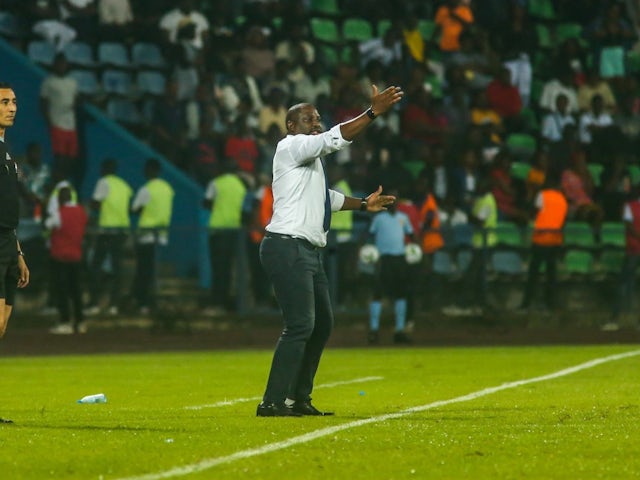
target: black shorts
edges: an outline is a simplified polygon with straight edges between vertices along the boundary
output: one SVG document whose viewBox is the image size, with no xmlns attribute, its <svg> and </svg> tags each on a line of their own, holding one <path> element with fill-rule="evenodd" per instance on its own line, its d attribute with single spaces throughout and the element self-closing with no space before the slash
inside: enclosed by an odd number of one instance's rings
<svg viewBox="0 0 640 480">
<path fill-rule="evenodd" d="M 4 297 L 6 305 L 13 305 L 15 298 L 19 276 L 17 248 L 17 242 L 14 230 L 4 231 L 0 229 L 0 299 Z"/>
</svg>

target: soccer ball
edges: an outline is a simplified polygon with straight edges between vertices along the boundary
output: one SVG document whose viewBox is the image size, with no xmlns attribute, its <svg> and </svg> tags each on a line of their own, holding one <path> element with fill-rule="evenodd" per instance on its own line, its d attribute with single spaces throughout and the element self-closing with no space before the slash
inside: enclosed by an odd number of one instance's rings
<svg viewBox="0 0 640 480">
<path fill-rule="evenodd" d="M 408 243 L 405 247 L 405 258 L 408 264 L 415 264 L 419 263 L 422 259 L 423 252 L 421 248 L 418 244 L 414 243 Z"/>
<path fill-rule="evenodd" d="M 359 253 L 359 260 L 364 264 L 368 265 L 376 263 L 379 259 L 380 255 L 378 250 L 376 246 L 371 244 L 365 244 L 360 248 Z"/>
</svg>

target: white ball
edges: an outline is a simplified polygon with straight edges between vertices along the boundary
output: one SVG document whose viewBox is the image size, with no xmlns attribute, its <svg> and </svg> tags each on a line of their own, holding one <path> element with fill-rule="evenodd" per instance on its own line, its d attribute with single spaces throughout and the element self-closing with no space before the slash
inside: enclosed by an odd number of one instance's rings
<svg viewBox="0 0 640 480">
<path fill-rule="evenodd" d="M 419 263 L 422 259 L 423 253 L 421 248 L 418 244 L 414 243 L 408 243 L 405 247 L 405 258 L 408 264 L 415 264 Z"/>
<path fill-rule="evenodd" d="M 367 265 L 376 263 L 379 259 L 380 256 L 379 251 L 375 245 L 369 244 L 365 244 L 360 248 L 359 253 L 359 259 L 362 263 Z"/>
</svg>

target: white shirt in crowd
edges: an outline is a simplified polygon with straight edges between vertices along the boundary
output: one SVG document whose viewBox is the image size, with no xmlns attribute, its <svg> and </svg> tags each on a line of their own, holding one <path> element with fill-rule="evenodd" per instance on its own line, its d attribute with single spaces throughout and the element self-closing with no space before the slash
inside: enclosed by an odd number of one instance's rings
<svg viewBox="0 0 640 480">
<path fill-rule="evenodd" d="M 553 112 L 556 112 L 556 99 L 560 94 L 564 94 L 568 98 L 567 112 L 577 114 L 579 110 L 576 90 L 574 88 L 566 86 L 556 79 L 555 79 L 545 83 L 539 102 L 540 107 Z"/>
<path fill-rule="evenodd" d="M 129 0 L 99 0 L 98 12 L 100 24 L 109 25 L 125 25 L 133 21 L 133 14 Z"/>
<path fill-rule="evenodd" d="M 564 115 L 559 112 L 553 112 L 546 115 L 543 120 L 541 136 L 553 142 L 561 141 L 562 139 L 565 126 L 570 124 L 575 125 L 575 120 L 572 115 L 566 114 Z"/>
<path fill-rule="evenodd" d="M 326 132 L 316 135 L 288 135 L 278 143 L 273 161 L 273 181 L 272 185 L 274 198 L 273 215 L 270 223 L 266 226 L 266 231 L 299 237 L 307 240 L 315 246 L 324 247 L 327 242 L 327 234 L 323 228 L 325 208 L 326 179 L 321 157 L 352 144 L 342 137 L 340 125 L 336 125 Z M 329 190 L 331 211 L 339 211 L 344 204 L 345 196 L 337 191 Z"/>
<path fill-rule="evenodd" d="M 610 114 L 606 113 L 602 113 L 596 116 L 593 112 L 586 112 L 581 115 L 580 119 L 579 134 L 581 143 L 590 144 L 592 141 L 592 134 L 590 128 L 592 126 L 605 127 L 613 124 L 613 120 Z"/>
<path fill-rule="evenodd" d="M 177 34 L 180 28 L 190 23 L 195 24 L 195 37 L 189 42 L 195 49 L 201 49 L 203 46 L 202 34 L 210 29 L 209 23 L 205 16 L 196 11 L 192 11 L 186 16 L 178 7 L 165 14 L 160 20 L 160 28 L 168 32 L 169 36 L 169 40 L 173 43 L 177 43 Z"/>
<path fill-rule="evenodd" d="M 49 117 L 53 126 L 63 130 L 72 131 L 76 129 L 75 101 L 78 94 L 78 86 L 76 80 L 68 75 L 62 76 L 51 75 L 46 77 L 41 86 L 40 93 L 40 97 L 48 101 Z"/>
</svg>

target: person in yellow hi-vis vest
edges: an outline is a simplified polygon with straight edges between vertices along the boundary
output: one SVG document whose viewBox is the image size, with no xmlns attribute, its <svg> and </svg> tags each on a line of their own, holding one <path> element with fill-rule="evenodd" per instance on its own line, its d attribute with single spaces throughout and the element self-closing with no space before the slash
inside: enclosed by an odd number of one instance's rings
<svg viewBox="0 0 640 480">
<path fill-rule="evenodd" d="M 168 228 L 171 221 L 173 202 L 175 192 L 169 183 L 159 177 L 161 168 L 160 163 L 156 158 L 149 158 L 144 167 L 145 176 L 148 180 L 137 192 L 131 208 L 132 213 L 140 215 L 137 228 L 135 251 L 136 255 L 136 267 L 132 289 L 132 296 L 136 301 L 141 313 L 146 314 L 156 307 L 155 289 L 156 277 L 156 245 L 168 245 Z"/>
<path fill-rule="evenodd" d="M 237 173 L 238 168 L 234 161 L 226 160 L 223 165 L 223 173 L 211 180 L 206 190 L 203 206 L 211 211 L 209 222 L 209 251 L 211 266 L 211 290 L 212 294 L 211 313 L 220 313 L 233 307 L 231 295 L 231 280 L 233 268 L 238 252 L 238 247 L 242 244 L 240 232 L 242 225 L 242 209 L 247 189 L 245 184 Z"/>
<path fill-rule="evenodd" d="M 98 211 L 98 231 L 95 240 L 93 254 L 90 264 L 90 304 L 84 313 L 89 315 L 98 313 L 101 296 L 104 291 L 105 280 L 110 280 L 108 314 L 117 315 L 119 311 L 121 276 L 121 269 L 123 249 L 130 227 L 129 206 L 133 191 L 126 181 L 116 175 L 117 164 L 114 159 L 106 159 L 102 164 L 102 176 L 97 183 L 93 193 L 91 206 L 93 210 Z M 110 264 L 110 274 L 105 277 L 103 267 L 108 257 Z"/>
</svg>

